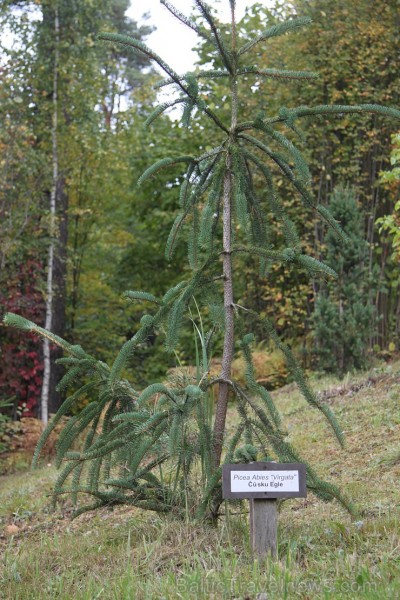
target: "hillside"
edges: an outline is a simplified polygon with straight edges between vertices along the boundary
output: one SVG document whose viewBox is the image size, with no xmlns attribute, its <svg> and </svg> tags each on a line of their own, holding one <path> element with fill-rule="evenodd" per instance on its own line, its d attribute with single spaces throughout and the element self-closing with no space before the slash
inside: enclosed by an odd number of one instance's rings
<svg viewBox="0 0 400 600">
<path fill-rule="evenodd" d="M 290 435 L 296 445 L 326 479 L 333 481 L 351 496 L 361 511 L 359 519 L 354 523 L 338 504 L 324 504 L 310 495 L 307 499 L 286 501 L 280 509 L 279 562 L 262 564 L 252 560 L 248 552 L 247 506 L 243 504 L 243 515 L 235 507 L 217 529 L 201 525 L 195 526 L 125 507 L 83 515 L 74 521 L 70 520 L 71 509 L 68 502 L 54 513 L 48 510 L 48 496 L 56 475 L 54 467 L 49 464 L 34 472 L 25 472 L 0 478 L 0 599 L 80 599 L 225 598 L 249 599 L 316 598 L 400 599 L 400 443 L 400 363 L 396 362 L 342 381 L 327 378 L 314 382 L 322 397 L 332 406 L 346 433 L 347 449 L 343 452 L 335 442 L 321 416 L 307 407 L 291 384 L 274 393 L 277 403 L 285 417 Z"/>
</svg>

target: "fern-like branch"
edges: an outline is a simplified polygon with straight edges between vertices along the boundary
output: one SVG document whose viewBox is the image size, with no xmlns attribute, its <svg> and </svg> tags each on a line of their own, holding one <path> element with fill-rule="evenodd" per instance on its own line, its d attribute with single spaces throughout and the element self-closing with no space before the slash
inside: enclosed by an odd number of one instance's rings
<svg viewBox="0 0 400 600">
<path fill-rule="evenodd" d="M 166 0 L 160 0 L 160 3 L 174 16 L 185 25 L 190 28 L 194 31 L 201 37 L 205 39 L 210 42 L 212 41 L 206 32 L 196 25 L 192 20 L 187 17 L 182 13 L 174 6 Z"/>
<path fill-rule="evenodd" d="M 114 33 L 104 33 L 99 34 L 98 39 L 106 41 L 118 43 L 123 46 L 140 52 L 144 54 L 159 65 L 189 98 L 191 98 L 191 96 L 187 86 L 183 85 L 182 79 L 168 64 L 164 62 L 162 58 L 153 51 L 145 44 L 141 41 L 125 35 Z M 228 133 L 228 129 L 223 124 L 217 116 L 208 108 L 204 107 L 204 112 L 214 121 L 217 126 L 227 133 Z"/>
<path fill-rule="evenodd" d="M 289 31 L 293 31 L 309 24 L 313 21 L 308 17 L 297 17 L 299 18 L 290 19 L 266 29 L 259 36 L 245 44 L 239 49 L 238 54 L 241 55 L 246 52 L 253 48 L 257 44 L 268 39 L 282 35 Z"/>
<path fill-rule="evenodd" d="M 159 170 L 167 166 L 170 166 L 175 164 L 184 163 L 190 163 L 194 161 L 193 156 L 182 156 L 173 158 L 168 157 L 164 158 L 158 161 L 149 167 L 140 177 L 138 181 L 138 185 L 140 185 L 149 178 L 155 173 Z"/>
<path fill-rule="evenodd" d="M 208 23 L 210 27 L 213 37 L 215 44 L 226 67 L 230 73 L 233 73 L 232 62 L 232 58 L 229 51 L 227 50 L 219 33 L 215 22 L 212 16 L 211 11 L 207 4 L 201 0 L 195 0 L 195 3 L 199 9 L 205 19 Z"/>
<path fill-rule="evenodd" d="M 240 75 L 251 75 L 251 74 L 263 77 L 276 79 L 289 80 L 313 80 L 318 79 L 318 74 L 314 72 L 308 71 L 297 71 L 274 69 L 260 69 L 256 67 L 245 67 L 237 70 L 237 74 Z"/>
<path fill-rule="evenodd" d="M 192 74 L 198 79 L 207 78 L 215 79 L 213 78 L 220 78 L 227 77 L 230 75 L 229 71 L 217 70 L 203 70 L 205 71 L 200 71 Z M 158 82 L 154 85 L 154 89 L 159 89 L 166 86 L 176 83 L 175 79 L 169 78 Z M 180 81 L 184 81 L 187 75 L 178 76 Z"/>
<path fill-rule="evenodd" d="M 156 107 L 146 120 L 145 122 L 145 126 L 149 126 L 164 112 L 169 108 L 185 102 L 186 100 L 183 98 L 177 98 L 177 99 L 167 102 L 164 103 Z"/>
</svg>

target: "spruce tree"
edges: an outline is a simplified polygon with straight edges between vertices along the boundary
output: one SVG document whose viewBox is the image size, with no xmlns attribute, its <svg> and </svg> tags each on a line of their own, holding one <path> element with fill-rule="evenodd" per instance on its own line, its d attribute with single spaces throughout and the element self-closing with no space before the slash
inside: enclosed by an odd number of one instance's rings
<svg viewBox="0 0 400 600">
<path fill-rule="evenodd" d="M 340 241 L 332 230 L 328 230 L 325 240 L 325 262 L 338 273 L 337 280 L 324 283 L 317 298 L 313 320 L 317 362 L 320 369 L 342 375 L 348 370 L 365 368 L 368 363 L 368 342 L 374 333 L 376 325 L 376 314 L 370 298 L 376 289 L 374 282 L 379 278 L 377 272 L 375 278 L 369 276 L 369 266 L 368 261 L 369 247 L 364 237 L 362 218 L 356 199 L 355 189 L 338 186 L 334 191 L 330 199 L 329 208 L 334 218 L 340 221 L 347 238 L 344 242 Z"/>
<path fill-rule="evenodd" d="M 341 105 L 288 108 L 282 107 L 277 115 L 261 113 L 243 122 L 238 114 L 239 84 L 273 78 L 278 84 L 288 79 L 309 82 L 318 77 L 314 72 L 270 69 L 246 63 L 247 51 L 272 38 L 300 30 L 311 22 L 307 17 L 292 18 L 262 30 L 254 40 L 241 39 L 235 19 L 235 0 L 229 0 L 232 19 L 228 37 L 208 6 L 203 0 L 195 1 L 201 25 L 179 12 L 168 0 L 160 2 L 175 17 L 211 44 L 220 57 L 221 68 L 178 74 L 140 40 L 117 34 L 100 34 L 101 39 L 152 59 L 167 75 L 158 87 L 173 86 L 177 97 L 158 106 L 146 121 L 150 125 L 171 106 L 182 106 L 182 124 L 188 127 L 194 114 L 213 128 L 209 147 L 196 155 L 168 156 L 149 167 L 139 180 L 139 184 L 166 168 L 186 170 L 180 193 L 180 210 L 168 238 L 166 253 L 171 257 L 180 237 L 187 238 L 191 275 L 159 298 L 142 291 L 128 291 L 128 299 L 148 302 L 150 308 L 135 335 L 124 344 L 111 367 L 88 355 L 80 346 L 74 346 L 18 316 L 7 314 L 5 323 L 42 335 L 64 348 L 68 357 L 61 360 L 68 372 L 59 384 L 61 390 L 76 386 L 42 436 L 35 455 L 35 463 L 52 428 L 83 396 L 96 394 L 97 399 L 69 420 L 58 441 L 58 465 L 64 464 L 54 488 L 55 498 L 64 493 L 88 495 L 93 501 L 78 508 L 76 514 L 107 504 L 125 503 L 161 512 L 217 517 L 221 501 L 221 462 L 246 461 L 267 458 L 287 462 L 305 462 L 288 440 L 279 412 L 270 394 L 255 381 L 251 349 L 256 337 L 245 327 L 248 315 L 283 353 L 292 376 L 309 405 L 322 412 L 342 446 L 344 435 L 329 407 L 318 400 L 288 346 L 279 337 L 273 323 L 234 301 L 235 263 L 242 254 L 254 257 L 264 274 L 275 261 L 308 272 L 311 277 L 336 278 L 334 269 L 304 253 L 295 227 L 274 187 L 275 172 L 286 178 L 299 195 L 299 211 L 310 207 L 343 238 L 343 230 L 328 209 L 317 204 L 311 191 L 309 170 L 300 147 L 303 139 L 298 123 L 303 119 L 365 112 L 400 119 L 400 111 L 372 104 L 353 106 Z M 177 345 L 182 324 L 196 298 L 212 324 L 209 333 L 198 329 L 202 361 L 195 377 L 184 373 L 164 383 L 153 383 L 141 392 L 135 389 L 123 375 L 130 358 L 155 330 L 165 331 L 167 348 L 172 352 Z M 209 78 L 223 78 L 229 84 L 231 112 L 229 123 L 212 108 L 202 89 Z M 335 486 L 322 481 L 311 466 L 307 465 L 307 487 L 324 500 L 337 499 L 353 513 L 352 504 Z M 220 332 L 223 338 L 222 369 L 218 377 L 212 377 L 208 370 L 211 344 Z M 246 389 L 232 378 L 231 368 L 236 342 L 246 360 Z M 226 417 L 229 397 L 239 416 L 229 438 L 226 434 Z M 272 247 L 269 236 L 271 227 L 279 227 L 284 233 L 285 248 Z M 251 178 L 256 170 L 265 180 L 265 200 L 257 197 Z M 216 386 L 218 390 L 214 419 L 210 412 L 210 396 Z M 79 451 L 73 449 L 73 443 L 85 431 L 84 447 Z"/>
</svg>

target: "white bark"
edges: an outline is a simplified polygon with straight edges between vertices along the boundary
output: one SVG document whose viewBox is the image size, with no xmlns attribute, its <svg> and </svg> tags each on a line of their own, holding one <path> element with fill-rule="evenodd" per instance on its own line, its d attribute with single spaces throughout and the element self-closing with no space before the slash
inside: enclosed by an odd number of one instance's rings
<svg viewBox="0 0 400 600">
<path fill-rule="evenodd" d="M 51 332 L 53 316 L 53 283 L 54 261 L 54 250 L 56 235 L 56 225 L 57 195 L 59 164 L 58 163 L 58 141 L 57 137 L 58 119 L 58 94 L 60 29 L 58 7 L 57 3 L 55 7 L 54 28 L 54 43 L 53 92 L 52 141 L 52 183 L 50 197 L 50 221 L 49 225 L 50 239 L 50 244 L 48 253 L 47 272 L 47 284 L 46 307 L 45 328 Z M 51 364 L 50 345 L 49 340 L 45 338 L 43 344 L 44 369 L 41 396 L 40 414 L 42 423 L 46 425 L 48 421 L 49 391 L 50 387 Z"/>
</svg>

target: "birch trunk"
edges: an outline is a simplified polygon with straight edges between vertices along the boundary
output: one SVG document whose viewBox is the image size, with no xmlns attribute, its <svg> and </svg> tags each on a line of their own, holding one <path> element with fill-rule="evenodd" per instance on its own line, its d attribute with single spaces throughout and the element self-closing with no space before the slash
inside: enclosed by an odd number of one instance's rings
<svg viewBox="0 0 400 600">
<path fill-rule="evenodd" d="M 59 69 L 59 54 L 60 32 L 58 5 L 56 4 L 55 8 L 54 23 L 54 38 L 55 42 L 53 74 L 53 93 L 52 138 L 52 183 L 50 197 L 50 222 L 49 226 L 50 238 L 50 244 L 48 254 L 47 269 L 46 306 L 45 329 L 51 331 L 53 322 L 53 298 L 54 294 L 53 285 L 55 244 L 56 240 L 55 232 L 56 228 L 57 195 L 59 171 L 58 158 L 58 140 L 57 136 L 58 120 L 58 91 Z M 45 338 L 43 344 L 44 369 L 41 396 L 41 409 L 40 414 L 42 423 L 46 425 L 48 421 L 49 394 L 50 388 L 51 366 L 51 350 L 49 340 Z"/>
</svg>

